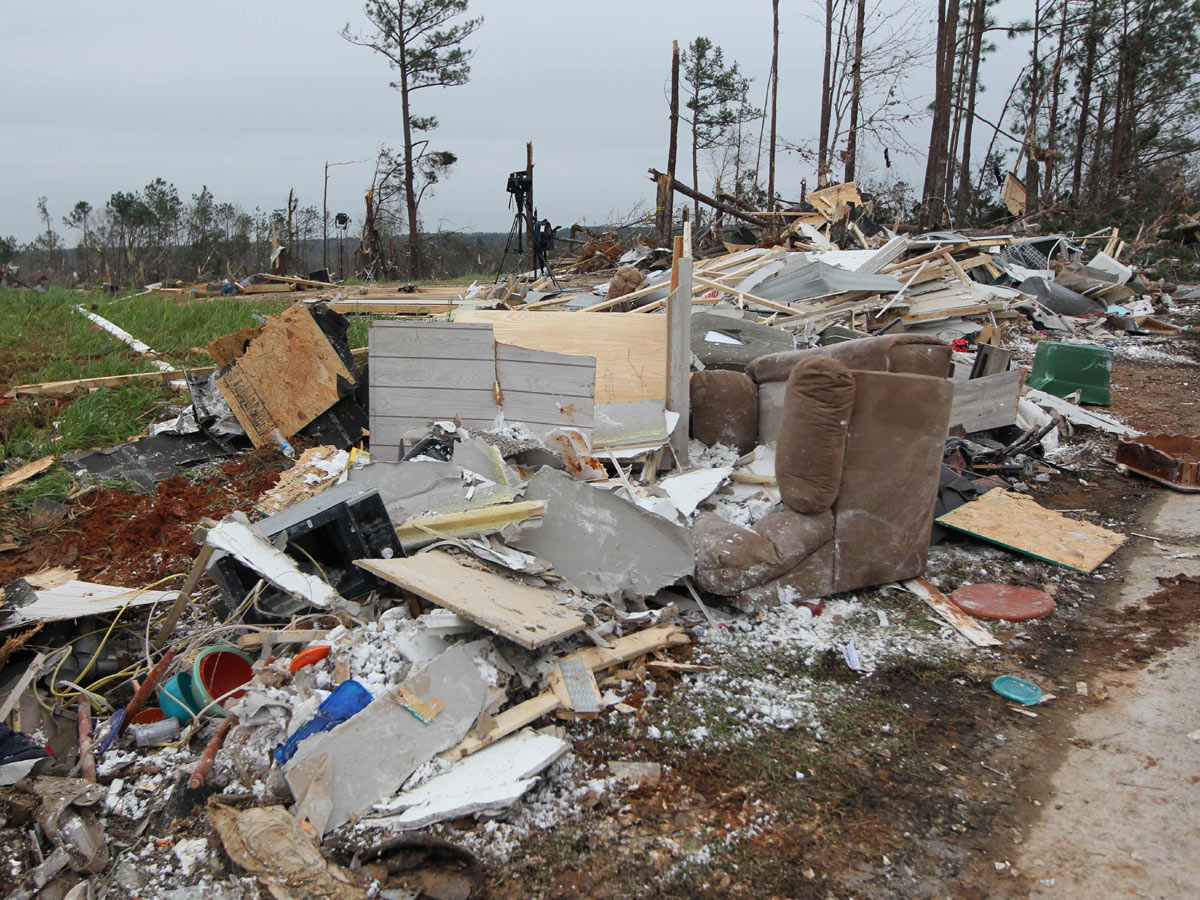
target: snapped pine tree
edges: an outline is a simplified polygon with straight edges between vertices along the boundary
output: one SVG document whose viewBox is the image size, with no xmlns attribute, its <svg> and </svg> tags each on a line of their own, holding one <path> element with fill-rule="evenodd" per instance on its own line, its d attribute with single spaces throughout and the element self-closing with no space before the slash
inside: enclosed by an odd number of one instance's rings
<svg viewBox="0 0 1200 900">
<path fill-rule="evenodd" d="M 461 45 L 482 23 L 482 16 L 449 24 L 467 11 L 469 0 L 366 0 L 364 13 L 373 30 L 357 34 L 352 32 L 348 23 L 341 36 L 351 43 L 369 48 L 385 57 L 399 78 L 390 85 L 401 93 L 403 141 L 403 189 L 409 235 L 408 254 L 408 278 L 418 278 L 421 267 L 421 245 L 418 212 L 420 203 L 429 188 L 444 176 L 457 159 L 450 151 L 430 151 L 428 139 L 418 139 L 417 134 L 431 132 L 438 124 L 435 116 L 417 116 L 412 109 L 412 97 L 416 91 L 433 87 L 451 87 L 468 83 L 473 52 Z"/>
</svg>

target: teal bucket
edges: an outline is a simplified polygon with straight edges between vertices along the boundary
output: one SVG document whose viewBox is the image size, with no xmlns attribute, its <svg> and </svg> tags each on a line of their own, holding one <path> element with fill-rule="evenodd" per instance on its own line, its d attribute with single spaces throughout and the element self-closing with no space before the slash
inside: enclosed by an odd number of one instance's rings
<svg viewBox="0 0 1200 900">
<path fill-rule="evenodd" d="M 157 694 L 161 709 L 167 716 L 175 718 L 182 724 L 190 723 L 203 705 L 198 703 L 192 692 L 192 675 L 185 671 L 179 673 L 159 687 Z"/>
</svg>

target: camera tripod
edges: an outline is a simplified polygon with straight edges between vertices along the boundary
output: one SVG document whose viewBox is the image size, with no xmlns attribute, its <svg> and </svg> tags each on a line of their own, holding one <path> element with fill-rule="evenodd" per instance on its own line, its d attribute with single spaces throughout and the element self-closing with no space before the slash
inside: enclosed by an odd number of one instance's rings
<svg viewBox="0 0 1200 900">
<path fill-rule="evenodd" d="M 496 282 L 500 280 L 508 258 L 511 253 L 517 259 L 515 264 L 518 269 L 525 254 L 524 242 L 530 223 L 522 203 L 518 202 L 518 207 L 506 241 L 505 248 L 496 275 Z M 535 235 L 530 248 L 533 264 L 532 268 L 535 274 L 544 271 L 557 290 L 561 288 L 558 281 L 550 269 L 547 258 L 548 242 L 544 243 Z M 533 221 L 536 226 L 537 219 L 535 211 Z"/>
</svg>

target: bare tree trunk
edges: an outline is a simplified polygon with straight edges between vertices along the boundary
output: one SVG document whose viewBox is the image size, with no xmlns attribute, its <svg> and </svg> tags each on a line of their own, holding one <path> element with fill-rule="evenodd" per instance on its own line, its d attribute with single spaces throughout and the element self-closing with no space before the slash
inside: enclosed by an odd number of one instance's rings
<svg viewBox="0 0 1200 900">
<path fill-rule="evenodd" d="M 970 69 L 966 116 L 963 132 L 961 160 L 959 170 L 956 218 L 961 221 L 967 217 L 969 209 L 970 191 L 970 163 L 979 71 L 981 58 L 983 32 L 986 18 L 986 0 L 974 0 L 971 19 L 970 50 Z"/>
<path fill-rule="evenodd" d="M 658 216 L 656 242 L 659 247 L 670 246 L 673 221 L 674 190 L 671 183 L 675 176 L 678 140 L 679 108 L 679 76 L 680 58 L 678 41 L 674 41 L 672 58 L 669 141 L 666 179 L 660 179 L 658 189 Z"/>
<path fill-rule="evenodd" d="M 1087 187 L 1087 195 L 1089 202 L 1094 202 L 1100 185 L 1100 160 L 1103 143 L 1105 121 L 1108 111 L 1109 91 L 1102 87 L 1097 111 L 1096 128 L 1092 151 L 1092 157 L 1088 168 Z"/>
<path fill-rule="evenodd" d="M 945 162 L 945 170 L 941 177 L 944 185 L 943 191 L 947 211 L 951 206 L 951 199 L 956 193 L 955 181 L 965 105 L 964 100 L 967 84 L 968 57 L 970 46 L 969 29 L 974 17 L 974 6 L 981 0 L 967 0 L 966 20 L 961 20 L 962 34 L 955 33 L 954 68 L 955 82 L 951 116 L 951 132 Z"/>
<path fill-rule="evenodd" d="M 1117 80 L 1113 94 L 1113 118 L 1107 192 L 1107 203 L 1110 209 L 1115 202 L 1120 175 L 1130 161 L 1126 158 L 1128 141 L 1127 137 L 1131 132 L 1129 121 L 1132 114 L 1132 83 L 1135 77 L 1130 70 L 1128 50 L 1130 35 L 1128 8 L 1126 3 L 1122 2 L 1121 34 Z"/>
<path fill-rule="evenodd" d="M 699 110 L 699 89 L 698 84 L 694 89 L 693 97 L 695 105 L 693 112 L 693 122 L 691 130 L 691 141 L 692 183 L 698 189 L 699 182 L 698 173 L 698 127 L 696 123 Z M 694 228 L 698 229 L 700 225 L 700 205 L 698 199 L 694 204 Z"/>
<path fill-rule="evenodd" d="M 411 123 L 407 60 L 407 54 L 402 51 L 399 55 L 400 83 L 402 106 L 404 155 L 405 164 L 404 181 L 409 234 L 408 249 L 408 278 L 415 281 L 419 276 L 421 253 L 414 166 L 413 140 Z M 403 32 L 403 20 L 404 6 L 400 3 L 399 12 L 398 30 Z"/>
<path fill-rule="evenodd" d="M 937 58 L 935 63 L 936 85 L 933 118 L 930 131 L 930 143 L 923 194 L 927 217 L 932 220 L 940 221 L 944 218 L 945 204 L 945 173 L 948 153 L 951 99 L 953 92 L 955 48 L 959 8 L 958 0 L 938 0 Z"/>
<path fill-rule="evenodd" d="M 1056 150 L 1059 127 L 1058 117 L 1061 91 L 1061 70 L 1067 38 L 1067 3 L 1063 1 L 1059 30 L 1057 49 L 1051 87 L 1051 99 L 1048 124 L 1047 155 L 1042 190 L 1042 198 L 1051 198 L 1051 188 L 1054 175 L 1057 167 Z"/>
<path fill-rule="evenodd" d="M 1080 77 L 1080 113 L 1076 139 L 1076 147 L 1073 164 L 1072 183 L 1072 195 L 1078 200 L 1081 191 L 1083 161 L 1089 121 L 1092 81 L 1094 74 L 1099 36 L 1096 26 L 1098 9 L 1100 0 L 1092 0 L 1092 4 L 1088 27 L 1085 38 L 1087 48 L 1083 70 Z"/>
<path fill-rule="evenodd" d="M 866 0 L 857 0 L 854 54 L 852 76 L 852 91 L 844 177 L 844 182 L 851 182 L 855 179 L 857 144 L 861 95 L 861 73 L 865 20 Z"/>
<path fill-rule="evenodd" d="M 1035 0 L 1029 98 L 1029 125 L 1027 135 L 1027 152 L 1025 177 L 1026 199 L 1026 215 L 1039 209 L 1039 180 L 1037 142 L 1037 121 L 1040 102 L 1040 41 L 1042 0 Z"/>
<path fill-rule="evenodd" d="M 776 143 L 777 98 L 779 29 L 779 0 L 772 0 L 773 16 L 773 30 L 771 76 L 771 98 L 769 148 L 768 181 L 768 211 L 775 209 L 775 177 Z"/>
<path fill-rule="evenodd" d="M 819 133 L 818 162 L 818 188 L 826 187 L 830 165 L 828 149 L 832 102 L 831 92 L 832 88 L 831 81 L 833 13 L 833 7 L 836 0 L 825 0 L 825 41 Z"/>
</svg>

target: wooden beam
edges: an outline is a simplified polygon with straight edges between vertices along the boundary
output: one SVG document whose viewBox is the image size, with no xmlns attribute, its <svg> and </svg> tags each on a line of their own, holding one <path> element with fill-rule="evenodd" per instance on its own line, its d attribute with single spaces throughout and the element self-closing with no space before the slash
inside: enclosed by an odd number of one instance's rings
<svg viewBox="0 0 1200 900">
<path fill-rule="evenodd" d="M 693 199 L 705 204 L 734 218 L 761 227 L 770 227 L 772 223 L 768 220 L 744 212 L 719 201 L 672 178 L 670 182 L 671 188 Z M 654 169 L 649 169 L 651 180 L 655 181 L 666 176 Z"/>
<path fill-rule="evenodd" d="M 678 287 L 669 295 L 667 307 L 667 339 L 666 372 L 667 388 L 666 409 L 679 414 L 679 418 L 670 436 L 670 443 L 679 468 L 688 465 L 688 439 L 690 404 L 691 332 L 691 307 L 693 260 L 688 256 L 678 261 Z M 685 239 L 684 253 L 688 252 Z"/>
<path fill-rule="evenodd" d="M 456 538 L 499 531 L 508 525 L 545 515 L 546 501 L 524 501 L 496 505 L 473 510 L 407 519 L 395 528 L 401 543 L 418 542 L 427 537 L 430 542 L 437 539 L 429 535 L 429 531 L 450 538 Z"/>
</svg>

